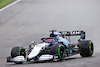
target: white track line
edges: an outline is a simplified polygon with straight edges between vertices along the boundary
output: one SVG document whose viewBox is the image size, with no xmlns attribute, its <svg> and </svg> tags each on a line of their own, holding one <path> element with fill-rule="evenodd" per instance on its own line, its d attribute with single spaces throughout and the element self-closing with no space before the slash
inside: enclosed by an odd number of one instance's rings
<svg viewBox="0 0 100 67">
<path fill-rule="evenodd" d="M 8 5 L 0 9 L 0 11 L 2 11 L 7 8 L 17 3 L 18 2 L 22 0 L 17 0 Z"/>
</svg>

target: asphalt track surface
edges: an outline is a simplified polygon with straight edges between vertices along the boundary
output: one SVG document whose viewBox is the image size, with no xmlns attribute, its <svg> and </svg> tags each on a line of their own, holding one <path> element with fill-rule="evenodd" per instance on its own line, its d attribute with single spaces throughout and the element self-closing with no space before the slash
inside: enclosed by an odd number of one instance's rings
<svg viewBox="0 0 100 67">
<path fill-rule="evenodd" d="M 14 5 L 0 12 L 0 67 L 100 67 L 100 0 L 21 0 L 21 1 Z M 63 30 L 66 31 L 66 30 L 70 31 L 75 30 L 85 30 L 86 32 L 86 39 L 89 39 L 93 41 L 95 50 L 94 51 L 93 57 L 87 57 L 83 58 L 79 55 L 74 56 L 67 58 L 66 59 L 66 60 L 59 62 L 52 62 L 52 61 L 40 63 L 27 63 L 19 65 L 17 65 L 13 63 L 5 63 L 6 61 L 6 57 L 11 55 L 10 54 L 11 48 L 17 45 L 21 45 L 25 47 L 26 49 L 30 43 L 30 41 L 35 40 L 33 41 L 39 42 L 42 37 L 48 37 L 49 33 L 49 30 L 53 30 L 51 29 L 61 30 L 59 31 Z M 72 39 L 73 41 L 75 40 L 73 39 Z"/>
</svg>

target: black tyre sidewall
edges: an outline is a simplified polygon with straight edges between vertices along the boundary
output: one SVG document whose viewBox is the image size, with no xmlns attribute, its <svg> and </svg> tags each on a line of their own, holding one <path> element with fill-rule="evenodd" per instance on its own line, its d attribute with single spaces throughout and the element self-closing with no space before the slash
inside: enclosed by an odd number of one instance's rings
<svg viewBox="0 0 100 67">
<path fill-rule="evenodd" d="M 11 51 L 11 57 L 13 58 L 17 56 L 20 56 L 22 50 L 26 51 L 25 50 L 22 46 L 15 46 L 17 47 L 13 47 Z M 22 55 L 25 57 L 27 55 Z M 25 54 L 26 54 L 26 53 L 25 52 Z"/>
<path fill-rule="evenodd" d="M 94 48 L 92 50 L 88 47 L 92 46 L 93 48 L 93 42 L 90 40 L 83 40 L 85 41 L 81 41 L 79 44 L 80 55 L 83 57 L 86 57 L 94 55 L 93 54 Z"/>
<path fill-rule="evenodd" d="M 51 49 L 51 53 L 54 55 L 57 55 L 60 60 L 63 60 L 65 57 L 65 48 L 63 44 L 59 43 L 58 44 L 54 44 Z M 62 57 L 60 53 L 60 48 L 64 49 L 64 52 Z"/>
</svg>

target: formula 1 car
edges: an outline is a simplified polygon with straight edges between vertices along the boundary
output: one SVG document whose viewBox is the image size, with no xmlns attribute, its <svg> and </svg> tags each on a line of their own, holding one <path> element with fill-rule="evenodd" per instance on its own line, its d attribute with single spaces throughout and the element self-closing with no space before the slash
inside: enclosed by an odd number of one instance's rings
<svg viewBox="0 0 100 67">
<path fill-rule="evenodd" d="M 93 42 L 90 40 L 85 40 L 85 32 L 83 31 L 60 31 L 52 30 L 49 32 L 51 32 L 50 36 L 46 38 L 42 38 L 42 40 L 41 38 L 42 42 L 36 43 L 37 42 L 32 42 L 32 44 L 30 44 L 28 49 L 26 49 L 21 46 L 17 46 L 12 48 L 11 52 L 11 56 L 9 57 L 7 57 L 7 62 L 13 62 L 17 64 L 25 62 L 32 62 L 43 61 L 48 60 L 57 61 L 61 61 L 65 59 L 65 57 L 67 57 L 81 53 L 79 54 L 83 57 L 85 57 L 92 56 L 93 54 L 94 49 Z M 80 38 L 79 38 L 77 43 L 72 44 L 70 41 L 70 36 L 78 36 L 79 34 Z"/>
</svg>

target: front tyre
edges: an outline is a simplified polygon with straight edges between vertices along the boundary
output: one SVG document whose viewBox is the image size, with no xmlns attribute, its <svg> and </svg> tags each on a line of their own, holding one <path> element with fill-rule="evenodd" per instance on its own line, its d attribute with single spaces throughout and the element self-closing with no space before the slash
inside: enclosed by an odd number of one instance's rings
<svg viewBox="0 0 100 67">
<path fill-rule="evenodd" d="M 80 54 L 82 57 L 86 57 L 91 56 L 93 55 L 94 49 L 93 42 L 90 40 L 84 40 L 80 42 L 79 45 Z"/>
<path fill-rule="evenodd" d="M 15 46 L 17 47 L 13 47 L 11 51 L 11 57 L 13 58 L 19 56 L 24 56 L 24 59 L 26 57 L 26 53 L 24 48 L 21 46 Z M 14 62 L 17 64 L 22 64 L 22 62 L 18 61 L 20 62 Z"/>
</svg>

